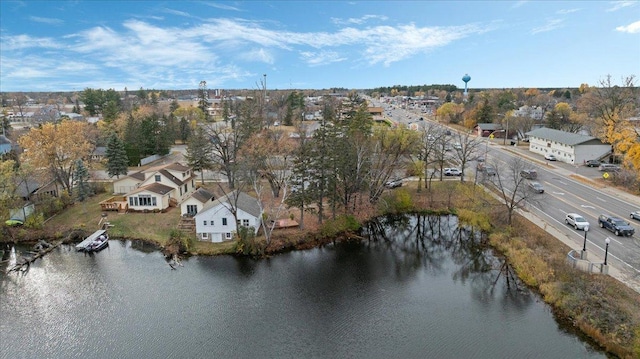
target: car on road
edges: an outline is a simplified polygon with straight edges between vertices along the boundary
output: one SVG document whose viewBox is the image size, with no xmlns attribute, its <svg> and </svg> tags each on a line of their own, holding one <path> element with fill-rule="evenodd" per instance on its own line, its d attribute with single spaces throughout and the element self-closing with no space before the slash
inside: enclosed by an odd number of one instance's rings
<svg viewBox="0 0 640 359">
<path fill-rule="evenodd" d="M 532 181 L 528 184 L 530 189 L 538 193 L 544 193 L 544 188 L 542 184 L 538 182 L 534 181 Z"/>
<path fill-rule="evenodd" d="M 544 158 L 549 161 L 555 161 L 558 159 L 552 154 L 548 153 L 544 155 Z"/>
<path fill-rule="evenodd" d="M 577 230 L 585 230 L 585 228 L 589 228 L 589 222 L 582 216 L 576 213 L 568 213 L 565 218 L 565 223 L 572 226 Z"/>
<path fill-rule="evenodd" d="M 444 175 L 447 176 L 460 176 L 462 175 L 462 171 L 460 169 L 456 168 L 445 168 L 444 171 Z"/>
<path fill-rule="evenodd" d="M 520 171 L 520 176 L 526 179 L 528 179 L 532 180 L 537 178 L 537 171 L 533 169 L 528 169 L 530 170 L 524 170 Z"/>
<path fill-rule="evenodd" d="M 479 169 L 481 170 L 484 175 L 489 176 L 494 176 L 497 174 L 496 170 L 493 166 L 489 166 L 485 165 L 480 166 L 483 163 L 479 163 Z"/>
<path fill-rule="evenodd" d="M 605 214 L 601 214 L 598 219 L 599 225 L 601 228 L 605 228 L 611 231 L 617 236 L 632 236 L 635 232 L 635 230 L 629 223 L 618 217 L 613 216 Z"/>
<path fill-rule="evenodd" d="M 599 160 L 588 160 L 585 162 L 585 166 L 590 167 L 599 167 L 601 163 L 600 162 Z"/>
<path fill-rule="evenodd" d="M 401 187 L 403 183 L 402 184 L 402 180 L 392 180 L 394 181 L 390 181 L 386 182 L 384 186 L 387 188 L 393 189 L 394 188 Z"/>
<path fill-rule="evenodd" d="M 630 213 L 630 217 L 631 219 L 640 220 L 640 210 L 636 211 Z"/>
</svg>

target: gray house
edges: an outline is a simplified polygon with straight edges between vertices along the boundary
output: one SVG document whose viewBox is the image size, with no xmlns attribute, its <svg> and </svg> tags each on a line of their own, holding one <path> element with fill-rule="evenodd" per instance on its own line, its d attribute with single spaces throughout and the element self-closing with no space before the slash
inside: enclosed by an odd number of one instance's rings
<svg viewBox="0 0 640 359">
<path fill-rule="evenodd" d="M 593 159 L 601 159 L 607 156 L 611 153 L 611 145 L 605 143 L 596 137 L 567 132 L 543 127 L 526 133 L 529 137 L 529 151 L 542 155 L 549 154 L 554 154 L 558 161 L 574 164 L 583 164 L 585 161 Z"/>
</svg>

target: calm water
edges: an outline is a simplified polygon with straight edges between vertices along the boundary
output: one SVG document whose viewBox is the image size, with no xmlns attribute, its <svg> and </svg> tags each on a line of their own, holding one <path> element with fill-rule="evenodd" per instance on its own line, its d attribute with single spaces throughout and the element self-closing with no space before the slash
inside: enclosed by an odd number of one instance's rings
<svg viewBox="0 0 640 359">
<path fill-rule="evenodd" d="M 26 274 L 0 275 L 0 358 L 408 358 L 605 358 L 555 321 L 549 309 L 537 296 L 506 280 L 500 269 L 503 263 L 482 246 L 474 235 L 458 227 L 454 217 L 407 217 L 397 222 L 371 224 L 363 235 L 374 239 L 285 254 L 259 261 L 228 257 L 192 258 L 183 261 L 184 266 L 172 271 L 159 252 L 138 243 L 111 240 L 108 248 L 94 255 L 77 254 L 72 247 L 62 247 L 35 263 Z"/>
</svg>

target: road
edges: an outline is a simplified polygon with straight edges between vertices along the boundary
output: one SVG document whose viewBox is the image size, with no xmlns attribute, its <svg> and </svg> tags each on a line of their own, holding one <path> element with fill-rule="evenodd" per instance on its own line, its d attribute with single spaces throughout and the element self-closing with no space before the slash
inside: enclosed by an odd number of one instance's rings
<svg viewBox="0 0 640 359">
<path fill-rule="evenodd" d="M 538 180 L 545 188 L 545 193 L 540 195 L 535 204 L 528 204 L 523 214 L 578 252 L 582 249 L 585 242 L 585 232 L 576 230 L 565 224 L 564 219 L 567 213 L 580 213 L 591 223 L 586 238 L 586 247 L 589 261 L 596 263 L 603 263 L 605 255 L 605 238 L 610 239 L 607 256 L 607 262 L 611 268 L 610 274 L 640 293 L 640 222 L 629 218 L 631 212 L 640 209 L 640 197 L 629 194 L 611 187 L 601 187 L 601 182 L 595 182 L 603 175 L 597 168 L 545 161 L 542 156 L 530 153 L 527 148 L 508 146 L 504 146 L 500 143 L 487 141 L 485 148 L 487 155 L 487 161 L 498 164 L 498 168 L 506 166 L 513 158 L 518 157 L 525 159 L 538 171 Z M 598 226 L 598 216 L 604 213 L 618 216 L 630 222 L 636 231 L 634 237 L 620 237 Z M 376 103 L 385 109 L 384 115 L 401 124 L 407 124 L 417 120 L 422 116 L 418 111 L 402 109 L 385 104 Z M 474 179 L 475 162 L 471 162 L 465 170 L 465 179 Z"/>
</svg>

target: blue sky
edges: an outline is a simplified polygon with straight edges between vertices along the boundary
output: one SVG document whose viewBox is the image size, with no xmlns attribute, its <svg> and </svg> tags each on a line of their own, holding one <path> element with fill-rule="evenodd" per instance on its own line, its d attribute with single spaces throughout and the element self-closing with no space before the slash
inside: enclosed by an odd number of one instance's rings
<svg viewBox="0 0 640 359">
<path fill-rule="evenodd" d="M 0 5 L 0 91 L 78 91 L 88 87 L 107 89 L 195 89 L 202 80 L 211 89 L 256 89 L 266 73 L 267 89 L 370 88 L 395 85 L 452 84 L 463 88 L 462 76 L 471 75 L 470 88 L 578 87 L 582 82 L 593 86 L 609 74 L 616 83 L 628 75 L 640 76 L 640 1 L 630 1 L 270 1 L 21 1 L 1 0 Z"/>
</svg>

